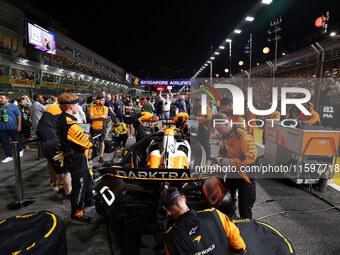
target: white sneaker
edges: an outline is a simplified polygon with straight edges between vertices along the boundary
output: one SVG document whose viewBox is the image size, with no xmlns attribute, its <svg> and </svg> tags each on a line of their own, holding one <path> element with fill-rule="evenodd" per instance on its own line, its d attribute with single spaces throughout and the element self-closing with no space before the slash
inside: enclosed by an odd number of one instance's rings
<svg viewBox="0 0 340 255">
<path fill-rule="evenodd" d="M 13 157 L 6 157 L 5 159 L 0 162 L 5 163 L 12 161 L 13 161 Z"/>
<path fill-rule="evenodd" d="M 24 157 L 23 156 L 24 151 L 22 149 L 20 152 L 20 157 Z"/>
</svg>

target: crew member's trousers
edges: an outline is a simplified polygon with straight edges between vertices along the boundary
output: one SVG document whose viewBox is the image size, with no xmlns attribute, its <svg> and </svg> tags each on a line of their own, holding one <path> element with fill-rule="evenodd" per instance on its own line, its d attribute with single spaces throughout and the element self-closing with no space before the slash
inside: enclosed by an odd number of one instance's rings
<svg viewBox="0 0 340 255">
<path fill-rule="evenodd" d="M 232 198 L 233 202 L 231 216 L 236 215 L 235 210 L 236 212 L 236 202 L 237 198 L 236 195 L 236 191 L 238 191 L 238 204 L 240 216 L 242 218 L 247 218 L 251 219 L 252 217 L 252 208 L 256 198 L 256 187 L 255 178 L 250 178 L 251 183 L 249 183 L 244 179 L 240 176 L 239 178 L 231 178 L 226 180 L 226 186 L 227 188 L 231 193 Z"/>
<path fill-rule="evenodd" d="M 73 216 L 79 211 L 83 210 L 84 206 L 88 206 L 92 205 L 92 200 L 93 196 L 92 191 L 93 187 L 92 186 L 92 180 L 87 164 L 87 160 L 84 153 L 75 153 L 71 164 L 66 168 L 70 170 L 72 181 L 71 204 L 71 216 Z"/>
<path fill-rule="evenodd" d="M 114 137 L 113 140 L 113 147 L 116 149 L 121 143 L 123 148 L 124 146 L 125 148 L 126 141 L 127 143 L 128 135 L 126 134 L 122 134 L 117 137 Z"/>
</svg>

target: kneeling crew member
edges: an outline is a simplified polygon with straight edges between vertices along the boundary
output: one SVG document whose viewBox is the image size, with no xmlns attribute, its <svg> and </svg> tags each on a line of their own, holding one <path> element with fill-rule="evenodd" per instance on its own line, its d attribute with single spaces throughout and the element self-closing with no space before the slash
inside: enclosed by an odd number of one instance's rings
<svg viewBox="0 0 340 255">
<path fill-rule="evenodd" d="M 242 167 L 251 165 L 255 163 L 257 156 L 257 150 L 254 138 L 248 131 L 234 124 L 232 127 L 230 122 L 220 124 L 215 122 L 215 128 L 222 137 L 222 141 L 218 159 L 220 165 L 235 167 L 238 171 Z M 252 218 L 252 208 L 256 198 L 256 191 L 255 178 L 248 178 L 247 174 L 243 172 L 239 172 L 234 175 L 231 173 L 227 174 L 226 186 L 230 190 L 233 200 L 233 211 L 231 215 L 235 215 L 236 203 L 236 191 L 238 190 L 240 218 Z M 214 116 L 214 119 L 226 119 L 226 115 L 221 113 Z"/>
<path fill-rule="evenodd" d="M 62 113 L 57 122 L 57 132 L 62 151 L 64 152 L 64 157 L 63 161 L 66 168 L 70 171 L 72 180 L 71 205 L 71 218 L 79 223 L 90 224 L 91 218 L 83 215 L 83 208 L 92 205 L 92 183 L 91 176 L 89 172 L 87 160 L 88 150 L 92 145 L 89 139 L 89 137 L 78 124 L 76 118 L 71 115 L 76 114 L 79 106 L 78 103 L 78 97 L 71 93 L 64 93 L 59 96 L 58 100 Z"/>
<path fill-rule="evenodd" d="M 244 254 L 246 251 L 246 246 L 244 241 L 240 235 L 239 229 L 229 219 L 225 214 L 213 208 L 198 212 L 189 209 L 186 203 L 186 198 L 180 194 L 177 188 L 170 187 L 161 194 L 161 200 L 166 211 L 178 221 L 165 233 L 165 249 L 167 255 L 207 254 L 211 254 L 228 255 L 230 249 L 237 254 Z"/>
<path fill-rule="evenodd" d="M 128 130 L 126 124 L 120 122 L 119 118 L 116 117 L 114 120 L 112 131 L 113 135 L 113 142 L 114 140 L 113 147 L 115 148 L 122 144 L 123 149 L 124 148 L 128 138 Z"/>
</svg>

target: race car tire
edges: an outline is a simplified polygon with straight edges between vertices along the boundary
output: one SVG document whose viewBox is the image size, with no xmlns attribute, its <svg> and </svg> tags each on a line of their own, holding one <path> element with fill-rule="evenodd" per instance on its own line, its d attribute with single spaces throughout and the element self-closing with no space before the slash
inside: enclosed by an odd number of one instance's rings
<svg viewBox="0 0 340 255">
<path fill-rule="evenodd" d="M 266 223 L 259 221 L 251 219 L 236 219 L 231 218 L 232 222 L 239 228 L 240 234 L 244 240 L 246 244 L 247 248 L 247 255 L 259 255 L 257 254 L 266 255 L 278 254 L 283 255 L 294 255 L 295 251 L 290 241 L 276 229 L 272 226 Z"/>
<path fill-rule="evenodd" d="M 144 126 L 140 126 L 138 129 L 136 140 L 136 142 L 140 141 L 142 139 L 147 136 L 152 134 L 153 132 L 152 128 L 150 127 Z"/>
<path fill-rule="evenodd" d="M 67 255 L 67 248 L 66 233 L 64 223 L 60 217 L 48 211 L 40 211 L 16 216 L 5 220 L 0 220 L 0 248 L 1 254 L 23 254 L 46 255 L 46 254 L 53 255 Z"/>
</svg>

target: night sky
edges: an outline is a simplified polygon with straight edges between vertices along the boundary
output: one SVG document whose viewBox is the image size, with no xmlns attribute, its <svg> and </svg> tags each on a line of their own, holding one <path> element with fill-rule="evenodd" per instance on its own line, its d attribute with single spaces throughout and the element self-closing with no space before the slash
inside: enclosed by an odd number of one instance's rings
<svg viewBox="0 0 340 255">
<path fill-rule="evenodd" d="M 60 0 L 54 1 L 26 0 L 56 20 L 70 32 L 69 37 L 73 39 L 133 74 L 141 78 L 172 78 L 185 79 L 194 76 L 194 69 L 199 69 L 211 55 L 211 45 L 214 51 L 243 17 L 254 5 L 258 1 L 252 0 L 200 0 L 196 1 L 174 0 L 148 1 L 120 1 L 108 0 L 86 1 Z M 233 38 L 233 74 L 241 69 L 237 66 L 238 60 L 243 60 L 248 68 L 248 57 L 244 53 L 244 48 L 251 32 L 253 36 L 253 66 L 258 62 L 262 63 L 273 58 L 274 43 L 267 43 L 267 31 L 270 27 L 270 21 L 282 16 L 283 22 L 280 34 L 282 38 L 279 42 L 279 53 L 290 52 L 322 39 L 319 29 L 314 26 L 315 19 L 330 10 L 329 31 L 338 30 L 340 16 L 335 13 L 340 7 L 336 0 L 273 0 L 271 5 L 263 7 L 257 14 L 254 21 L 245 25 L 241 34 Z M 227 48 L 214 60 L 214 72 L 226 76 L 223 71 L 229 64 Z M 273 50 L 267 56 L 263 56 L 262 48 L 268 46 Z M 199 77 L 209 77 L 208 69 Z"/>
</svg>

